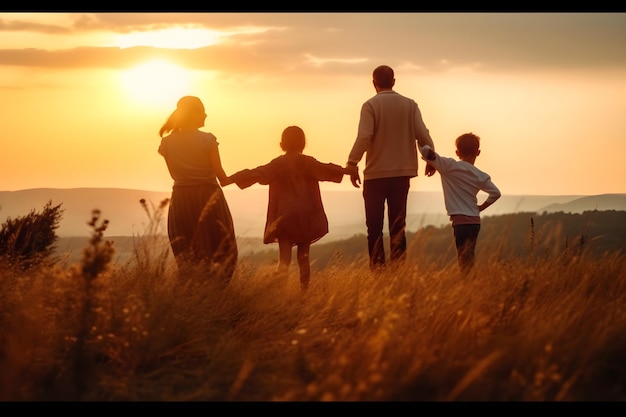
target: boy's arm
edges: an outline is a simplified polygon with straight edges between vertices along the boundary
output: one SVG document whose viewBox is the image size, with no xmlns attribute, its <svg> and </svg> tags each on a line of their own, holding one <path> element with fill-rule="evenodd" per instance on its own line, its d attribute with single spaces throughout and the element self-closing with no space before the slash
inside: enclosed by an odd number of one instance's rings
<svg viewBox="0 0 626 417">
<path fill-rule="evenodd" d="M 436 168 L 429 162 L 435 160 L 436 155 L 433 149 L 434 148 L 427 144 L 423 146 L 417 146 L 423 158 L 427 163 L 425 170 L 425 176 L 432 176 L 436 173 Z"/>
<path fill-rule="evenodd" d="M 418 148 L 421 154 L 426 161 L 433 161 L 436 157 L 436 155 L 432 148 L 428 145 L 426 145 Z"/>
<path fill-rule="evenodd" d="M 501 192 L 493 182 L 489 179 L 488 179 L 483 189 L 488 195 L 487 199 L 483 203 L 478 206 L 480 212 L 490 206 L 501 197 Z"/>
<path fill-rule="evenodd" d="M 479 210 L 480 211 L 482 212 L 484 210 L 488 207 L 492 205 L 495 201 L 491 202 L 486 201 L 484 202 L 478 206 Z"/>
</svg>

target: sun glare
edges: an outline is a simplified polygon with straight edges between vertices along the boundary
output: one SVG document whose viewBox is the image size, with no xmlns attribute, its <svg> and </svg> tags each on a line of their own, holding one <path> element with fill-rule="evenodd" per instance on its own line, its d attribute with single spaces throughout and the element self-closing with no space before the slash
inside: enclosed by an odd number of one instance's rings
<svg viewBox="0 0 626 417">
<path fill-rule="evenodd" d="M 132 99 L 145 105 L 164 106 L 170 106 L 178 100 L 181 96 L 190 94 L 193 82 L 192 72 L 169 62 L 161 60 L 154 60 L 142 64 L 122 72 L 120 77 L 124 90 Z"/>
</svg>

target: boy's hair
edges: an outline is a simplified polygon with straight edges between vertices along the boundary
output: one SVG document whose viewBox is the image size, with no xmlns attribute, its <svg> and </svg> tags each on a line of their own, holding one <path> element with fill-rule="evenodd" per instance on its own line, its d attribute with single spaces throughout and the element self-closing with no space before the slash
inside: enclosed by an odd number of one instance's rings
<svg viewBox="0 0 626 417">
<path fill-rule="evenodd" d="M 297 126 L 288 126 L 282 133 L 280 145 L 282 150 L 286 152 L 291 151 L 301 152 L 304 150 L 306 142 L 305 134 L 301 128 Z"/>
<path fill-rule="evenodd" d="M 480 137 L 470 132 L 461 135 L 455 140 L 456 147 L 459 153 L 463 156 L 475 156 L 478 152 L 480 145 Z"/>
</svg>

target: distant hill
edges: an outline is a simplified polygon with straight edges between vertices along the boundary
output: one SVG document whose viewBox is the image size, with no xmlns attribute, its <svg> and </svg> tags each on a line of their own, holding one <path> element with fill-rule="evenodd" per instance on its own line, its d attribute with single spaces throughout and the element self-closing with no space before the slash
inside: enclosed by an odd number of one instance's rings
<svg viewBox="0 0 626 417">
<path fill-rule="evenodd" d="M 479 238 L 476 255 L 479 262 L 488 262 L 493 260 L 524 259 L 529 257 L 562 256 L 564 262 L 583 253 L 592 256 L 601 256 L 605 254 L 626 255 L 626 211 L 614 210 L 598 211 L 586 209 L 583 213 L 545 212 L 539 214 L 523 212 L 490 216 L 484 219 Z M 407 258 L 424 260 L 443 266 L 456 264 L 456 252 L 451 225 L 441 227 L 427 227 L 414 232 L 407 232 Z M 313 270 L 323 269 L 331 262 L 341 261 L 348 264 L 354 262 L 367 263 L 367 239 L 363 233 L 349 238 L 313 244 L 311 248 L 311 261 Z M 243 255 L 254 261 L 275 264 L 277 257 L 277 247 L 272 246 Z M 388 252 L 388 236 L 384 242 Z"/>
<path fill-rule="evenodd" d="M 484 219 L 477 249 L 477 257 L 485 261 L 494 257 L 500 260 L 525 258 L 532 255 L 537 256 L 556 255 L 569 253 L 575 255 L 584 249 L 590 255 L 616 252 L 626 255 L 626 211 L 612 210 L 601 211 L 587 210 L 582 213 L 544 212 L 539 214 L 526 212 L 489 216 Z M 408 256 L 414 259 L 421 258 L 443 266 L 455 263 L 456 255 L 452 230 L 449 223 L 438 228 L 430 226 L 407 233 Z M 327 237 L 311 246 L 311 261 L 313 270 L 323 269 L 330 261 L 355 262 L 367 262 L 367 240 L 362 227 L 358 233 L 346 238 L 332 239 Z M 239 259 L 261 264 L 271 265 L 277 262 L 278 246 L 274 244 L 264 245 L 260 236 L 252 238 L 238 237 Z M 56 244 L 57 253 L 69 264 L 80 261 L 84 248 L 88 246 L 89 237 L 61 237 Z M 136 248 L 141 246 L 142 238 L 126 236 L 106 237 L 115 244 L 114 262 L 123 263 L 133 259 L 136 255 Z M 150 240 L 150 254 L 162 254 L 164 249 L 171 256 L 167 239 L 163 235 L 159 243 Z M 389 243 L 386 235 L 385 244 L 388 253 Z"/>
<path fill-rule="evenodd" d="M 548 205 L 537 211 L 540 213 L 544 211 L 550 213 L 556 212 L 573 213 L 581 213 L 590 210 L 604 211 L 609 210 L 626 210 L 626 194 L 605 194 L 601 195 L 581 197 L 571 201 L 563 203 L 555 203 Z"/>
<path fill-rule="evenodd" d="M 126 189 L 96 188 L 79 188 L 67 189 L 37 188 L 10 192 L 4 191 L 0 192 L 0 218 L 3 222 L 8 217 L 13 218 L 27 214 L 32 210 L 41 211 L 45 204 L 50 200 L 54 206 L 63 203 L 61 207 L 64 211 L 57 233 L 60 236 L 88 236 L 90 232 L 87 222 L 91 219 L 92 210 L 97 209 L 101 210 L 101 217 L 110 221 L 106 235 L 125 235 L 130 236 L 139 234 L 144 231 L 144 227 L 149 223 L 149 218 L 138 201 L 143 198 L 157 205 L 165 198 L 169 197 L 169 193 Z"/>
<path fill-rule="evenodd" d="M 70 189 L 38 188 L 15 191 L 0 191 L 0 222 L 25 215 L 32 211 L 41 211 L 49 200 L 54 205 L 60 204 L 64 212 L 57 233 L 60 237 L 89 236 L 91 231 L 87 223 L 91 218 L 92 209 L 100 209 L 103 219 L 109 219 L 109 225 L 105 234 L 109 236 L 138 236 L 145 232 L 151 220 L 138 201 L 145 198 L 149 207 L 158 206 L 161 201 L 170 197 L 170 192 L 112 188 L 74 188 Z M 541 196 L 503 195 L 499 201 L 484 212 L 483 216 L 523 212 L 560 212 L 581 213 L 587 210 L 626 210 L 626 194 L 606 194 L 595 196 L 568 195 L 564 196 Z M 365 232 L 365 221 L 361 189 L 352 191 L 322 191 L 322 196 L 329 222 L 330 233 L 322 240 L 327 241 L 345 238 Z M 267 205 L 267 189 L 263 187 L 242 190 L 229 186 L 224 191 L 234 218 L 236 232 L 239 237 L 260 238 L 263 232 Z M 410 191 L 407 220 L 407 230 L 414 231 L 428 225 L 439 226 L 448 224 L 441 192 Z M 165 234 L 166 226 L 164 222 L 160 227 Z"/>
</svg>

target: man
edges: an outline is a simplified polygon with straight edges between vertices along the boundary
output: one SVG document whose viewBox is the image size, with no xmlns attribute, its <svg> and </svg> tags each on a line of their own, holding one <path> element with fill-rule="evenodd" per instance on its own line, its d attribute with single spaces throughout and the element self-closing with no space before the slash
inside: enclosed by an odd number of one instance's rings
<svg viewBox="0 0 626 417">
<path fill-rule="evenodd" d="M 406 240 L 405 231 L 408 193 L 410 185 L 410 178 L 417 176 L 418 162 L 417 146 L 430 146 L 434 151 L 434 143 L 424 123 L 417 103 L 412 99 L 402 96 L 392 89 L 395 84 L 394 71 L 390 66 L 382 65 L 373 70 L 373 84 L 377 94 L 362 104 L 357 137 L 349 154 L 347 166 L 356 166 L 366 152 L 365 167 L 363 171 L 363 194 L 365 210 L 370 268 L 375 270 L 385 265 L 385 252 L 383 242 L 383 230 L 385 203 L 387 203 L 390 244 L 390 262 L 403 261 L 406 257 Z M 361 181 L 358 172 L 350 178 L 352 183 L 358 189 Z M 431 176 L 437 171 L 428 163 L 424 174 Z"/>
</svg>

